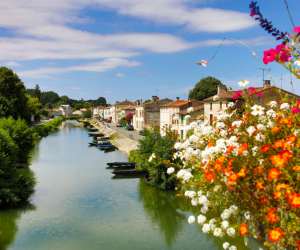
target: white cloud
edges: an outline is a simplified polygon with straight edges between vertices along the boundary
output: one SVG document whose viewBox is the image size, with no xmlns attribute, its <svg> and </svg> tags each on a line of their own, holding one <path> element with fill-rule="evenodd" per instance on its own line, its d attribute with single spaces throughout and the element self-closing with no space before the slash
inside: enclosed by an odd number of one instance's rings
<svg viewBox="0 0 300 250">
<path fill-rule="evenodd" d="M 130 61 L 126 59 L 120 58 L 109 58 L 101 61 L 90 63 L 72 66 L 66 67 L 47 67 L 36 69 L 19 72 L 22 77 L 38 78 L 45 77 L 49 77 L 49 75 L 58 74 L 69 72 L 97 72 L 99 73 L 107 71 L 115 68 L 122 67 L 135 67 L 140 65 L 140 63 L 136 61 Z"/>
<path fill-rule="evenodd" d="M 118 78 L 122 78 L 126 75 L 124 74 L 119 72 L 114 75 Z"/>
<path fill-rule="evenodd" d="M 7 29 L 12 32 L 12 36 L 0 38 L 0 61 L 10 61 L 17 62 L 31 60 L 69 60 L 73 59 L 88 60 L 96 60 L 103 59 L 100 66 L 93 63 L 87 63 L 76 66 L 62 68 L 58 67 L 36 69 L 22 73 L 28 77 L 39 76 L 74 71 L 87 71 L 91 70 L 99 72 L 126 65 L 113 64 L 107 68 L 104 64 L 116 60 L 128 60 L 145 52 L 158 53 L 174 53 L 202 46 L 215 46 L 220 40 L 212 40 L 196 42 L 191 42 L 174 35 L 158 33 L 137 33 L 101 34 L 89 32 L 70 26 L 75 23 L 84 23 L 88 17 L 81 17 L 81 11 L 86 8 L 109 9 L 121 14 L 157 23 L 163 23 L 169 25 L 182 26 L 194 31 L 220 32 L 235 31 L 251 27 L 253 23 L 248 15 L 235 11 L 195 7 L 190 0 L 71 0 L 11 0 L 0 2 L 0 27 Z"/>
</svg>

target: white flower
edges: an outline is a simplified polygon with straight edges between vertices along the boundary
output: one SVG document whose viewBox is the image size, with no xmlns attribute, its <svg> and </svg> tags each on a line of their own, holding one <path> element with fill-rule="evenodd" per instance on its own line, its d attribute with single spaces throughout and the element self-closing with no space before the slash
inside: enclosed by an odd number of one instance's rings
<svg viewBox="0 0 300 250">
<path fill-rule="evenodd" d="M 284 110 L 288 110 L 290 107 L 291 106 L 287 103 L 283 103 L 280 105 L 280 109 Z"/>
<path fill-rule="evenodd" d="M 210 230 L 210 225 L 206 223 L 206 224 L 203 225 L 202 230 L 203 233 L 208 233 Z"/>
<path fill-rule="evenodd" d="M 180 142 L 176 142 L 174 146 L 175 149 L 177 150 L 181 149 L 182 145 Z"/>
<path fill-rule="evenodd" d="M 216 237 L 222 237 L 223 236 L 223 232 L 221 228 L 215 228 L 213 232 L 213 235 Z"/>
<path fill-rule="evenodd" d="M 224 129 L 226 127 L 225 123 L 221 122 L 217 122 L 216 124 L 216 128 L 220 129 Z"/>
<path fill-rule="evenodd" d="M 189 142 L 191 143 L 195 143 L 198 142 L 199 138 L 199 137 L 195 135 L 191 135 L 189 138 Z"/>
<path fill-rule="evenodd" d="M 208 200 L 206 196 L 205 195 L 201 195 L 198 199 L 199 204 L 203 204 L 201 205 L 207 204 Z"/>
<path fill-rule="evenodd" d="M 241 87 L 245 87 L 251 82 L 247 80 L 242 80 L 238 82 L 239 86 Z"/>
<path fill-rule="evenodd" d="M 201 213 L 206 214 L 208 210 L 208 206 L 206 205 L 204 205 L 201 209 Z"/>
<path fill-rule="evenodd" d="M 244 213 L 244 216 L 246 220 L 250 220 L 251 216 L 249 211 L 248 211 Z"/>
<path fill-rule="evenodd" d="M 200 225 L 204 224 L 204 223 L 206 220 L 207 219 L 206 216 L 205 216 L 201 214 L 197 217 L 197 220 L 198 224 L 202 224 Z"/>
<path fill-rule="evenodd" d="M 229 250 L 237 250 L 237 247 L 233 245 L 229 247 Z"/>
<path fill-rule="evenodd" d="M 259 124 L 256 126 L 258 130 L 263 131 L 267 128 L 262 124 Z"/>
<path fill-rule="evenodd" d="M 193 206 L 197 206 L 198 204 L 198 200 L 194 198 L 191 200 L 192 207 Z"/>
<path fill-rule="evenodd" d="M 167 174 L 169 175 L 175 172 L 175 168 L 173 167 L 169 167 L 167 170 Z"/>
<path fill-rule="evenodd" d="M 260 116 L 264 115 L 264 110 L 265 108 L 259 105 L 254 105 L 251 107 L 252 111 L 251 114 L 254 116 Z"/>
<path fill-rule="evenodd" d="M 265 137 L 265 136 L 259 133 L 258 133 L 255 137 L 256 140 L 260 142 L 264 141 Z"/>
<path fill-rule="evenodd" d="M 222 213 L 221 216 L 222 220 L 226 220 L 230 218 L 229 217 L 231 216 L 231 213 L 229 209 L 225 209 Z"/>
<path fill-rule="evenodd" d="M 236 205 L 231 205 L 229 209 L 232 214 L 235 214 L 237 212 L 238 208 Z"/>
<path fill-rule="evenodd" d="M 296 60 L 294 63 L 294 65 L 298 66 L 299 68 L 300 66 L 300 60 Z"/>
<path fill-rule="evenodd" d="M 256 130 L 257 129 L 253 126 L 249 126 L 246 130 L 250 137 L 251 136 L 252 136 Z"/>
<path fill-rule="evenodd" d="M 235 103 L 233 102 L 229 102 L 228 105 L 229 108 L 233 108 L 235 105 Z"/>
<path fill-rule="evenodd" d="M 224 242 L 223 245 L 223 249 L 225 249 L 225 250 L 229 248 L 230 244 L 228 242 Z"/>
<path fill-rule="evenodd" d="M 192 198 L 196 196 L 196 192 L 194 191 L 185 191 L 184 195 L 187 197 Z"/>
<path fill-rule="evenodd" d="M 193 176 L 190 171 L 185 169 L 182 169 L 177 172 L 177 177 L 178 179 L 182 179 L 184 183 L 185 182 L 188 182 Z"/>
<path fill-rule="evenodd" d="M 195 223 L 196 219 L 195 216 L 192 215 L 188 217 L 188 223 L 191 224 Z"/>
<path fill-rule="evenodd" d="M 277 102 L 275 101 L 271 101 L 269 104 L 270 107 L 273 108 L 277 107 Z"/>
<path fill-rule="evenodd" d="M 258 147 L 256 146 L 255 145 L 252 149 L 252 152 L 254 156 L 256 155 L 258 151 Z"/>
<path fill-rule="evenodd" d="M 228 231 L 226 231 L 228 236 L 233 237 L 235 236 L 235 232 L 236 233 L 234 228 L 231 227 L 226 230 Z"/>
<path fill-rule="evenodd" d="M 223 220 L 225 221 L 222 221 L 221 226 L 223 229 L 227 229 L 229 226 L 229 222 L 227 220 Z"/>
<path fill-rule="evenodd" d="M 276 118 L 276 112 L 272 109 L 271 109 L 266 112 L 266 113 L 269 118 Z"/>
<path fill-rule="evenodd" d="M 237 120 L 233 122 L 232 121 L 232 126 L 234 127 L 238 127 L 237 128 L 241 126 L 242 125 L 242 121 L 241 120 Z"/>
</svg>

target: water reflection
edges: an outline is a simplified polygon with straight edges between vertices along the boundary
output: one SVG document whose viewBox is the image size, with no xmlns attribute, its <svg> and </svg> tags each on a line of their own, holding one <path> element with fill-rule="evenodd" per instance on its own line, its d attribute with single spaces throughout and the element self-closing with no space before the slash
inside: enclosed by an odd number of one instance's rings
<svg viewBox="0 0 300 250">
<path fill-rule="evenodd" d="M 28 211 L 36 209 L 31 205 L 27 205 L 26 207 L 19 209 L 13 209 L 0 211 L 0 215 L 1 219 L 0 224 L 0 250 L 5 250 L 14 242 L 18 229 L 18 221 L 22 214 Z"/>
<path fill-rule="evenodd" d="M 144 209 L 151 220 L 154 224 L 158 225 L 161 232 L 164 236 L 165 241 L 168 246 L 172 245 L 176 239 L 186 221 L 185 217 L 180 211 L 180 207 L 181 209 L 183 204 L 172 192 L 164 192 L 147 184 L 142 180 L 141 180 L 139 184 L 139 195 L 140 199 L 143 203 Z"/>
</svg>

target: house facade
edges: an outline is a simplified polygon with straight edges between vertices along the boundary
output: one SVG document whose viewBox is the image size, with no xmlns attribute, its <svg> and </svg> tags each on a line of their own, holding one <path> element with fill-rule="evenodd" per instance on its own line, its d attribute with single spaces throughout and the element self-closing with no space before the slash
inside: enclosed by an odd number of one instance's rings
<svg viewBox="0 0 300 250">
<path fill-rule="evenodd" d="M 186 138 L 187 130 L 188 130 L 188 126 L 192 121 L 200 119 L 203 117 L 204 107 L 203 103 L 199 101 L 193 100 L 181 100 L 177 99 L 177 100 L 170 103 L 161 107 L 160 112 L 160 131 L 162 135 L 165 135 L 167 130 L 175 131 L 182 140 Z"/>
<path fill-rule="evenodd" d="M 63 116 L 68 117 L 72 115 L 72 109 L 70 105 L 61 105 L 59 108 L 59 109 L 61 112 Z"/>
</svg>

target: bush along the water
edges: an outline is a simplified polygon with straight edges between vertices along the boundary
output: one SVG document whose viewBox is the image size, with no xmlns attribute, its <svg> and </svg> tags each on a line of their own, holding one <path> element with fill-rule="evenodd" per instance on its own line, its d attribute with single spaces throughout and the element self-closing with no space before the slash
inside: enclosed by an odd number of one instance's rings
<svg viewBox="0 0 300 250">
<path fill-rule="evenodd" d="M 10 118 L 0 119 L 0 208 L 7 207 L 14 207 L 26 202 L 27 202 L 34 189 L 35 181 L 34 176 L 27 163 L 30 151 L 34 145 L 34 132 L 28 127 L 24 121 L 20 120 L 14 120 Z"/>
<path fill-rule="evenodd" d="M 175 152 L 174 145 L 177 139 L 175 133 L 168 131 L 166 135 L 164 136 L 161 135 L 158 129 L 153 130 L 146 130 L 143 139 L 140 140 L 139 144 L 139 148 L 131 153 L 129 157 L 129 160 L 137 163 L 137 168 L 140 169 L 145 170 L 149 173 L 147 179 L 149 183 L 158 187 L 165 190 L 171 190 L 175 188 L 176 180 L 174 176 L 170 174 L 170 171 L 175 171 L 178 167 L 179 159 L 173 159 L 173 155 Z M 166 171 L 169 169 L 169 172 Z"/>
<path fill-rule="evenodd" d="M 197 213 L 188 217 L 188 223 L 196 223 L 200 224 L 204 233 L 209 233 L 223 241 L 223 248 L 233 250 L 238 249 L 233 244 L 235 237 L 243 237 L 246 245 L 249 238 L 255 238 L 262 242 L 265 248 L 274 250 L 293 249 L 300 249 L 300 114 L 300 101 L 293 103 L 271 101 L 265 107 L 248 102 L 244 104 L 242 116 L 234 107 L 235 103 L 229 103 L 227 111 L 219 114 L 212 126 L 205 124 L 199 125 L 194 130 L 194 134 L 189 137 L 186 142 L 174 144 L 177 151 L 175 155 L 184 162 L 182 169 L 174 173 L 181 183 L 179 188 L 191 203 Z"/>
<path fill-rule="evenodd" d="M 51 133 L 52 133 L 58 130 L 59 127 L 64 120 L 64 118 L 62 117 L 57 117 L 53 119 L 52 120 L 42 124 L 40 124 L 34 127 L 35 132 L 41 137 L 45 137 Z"/>
</svg>

